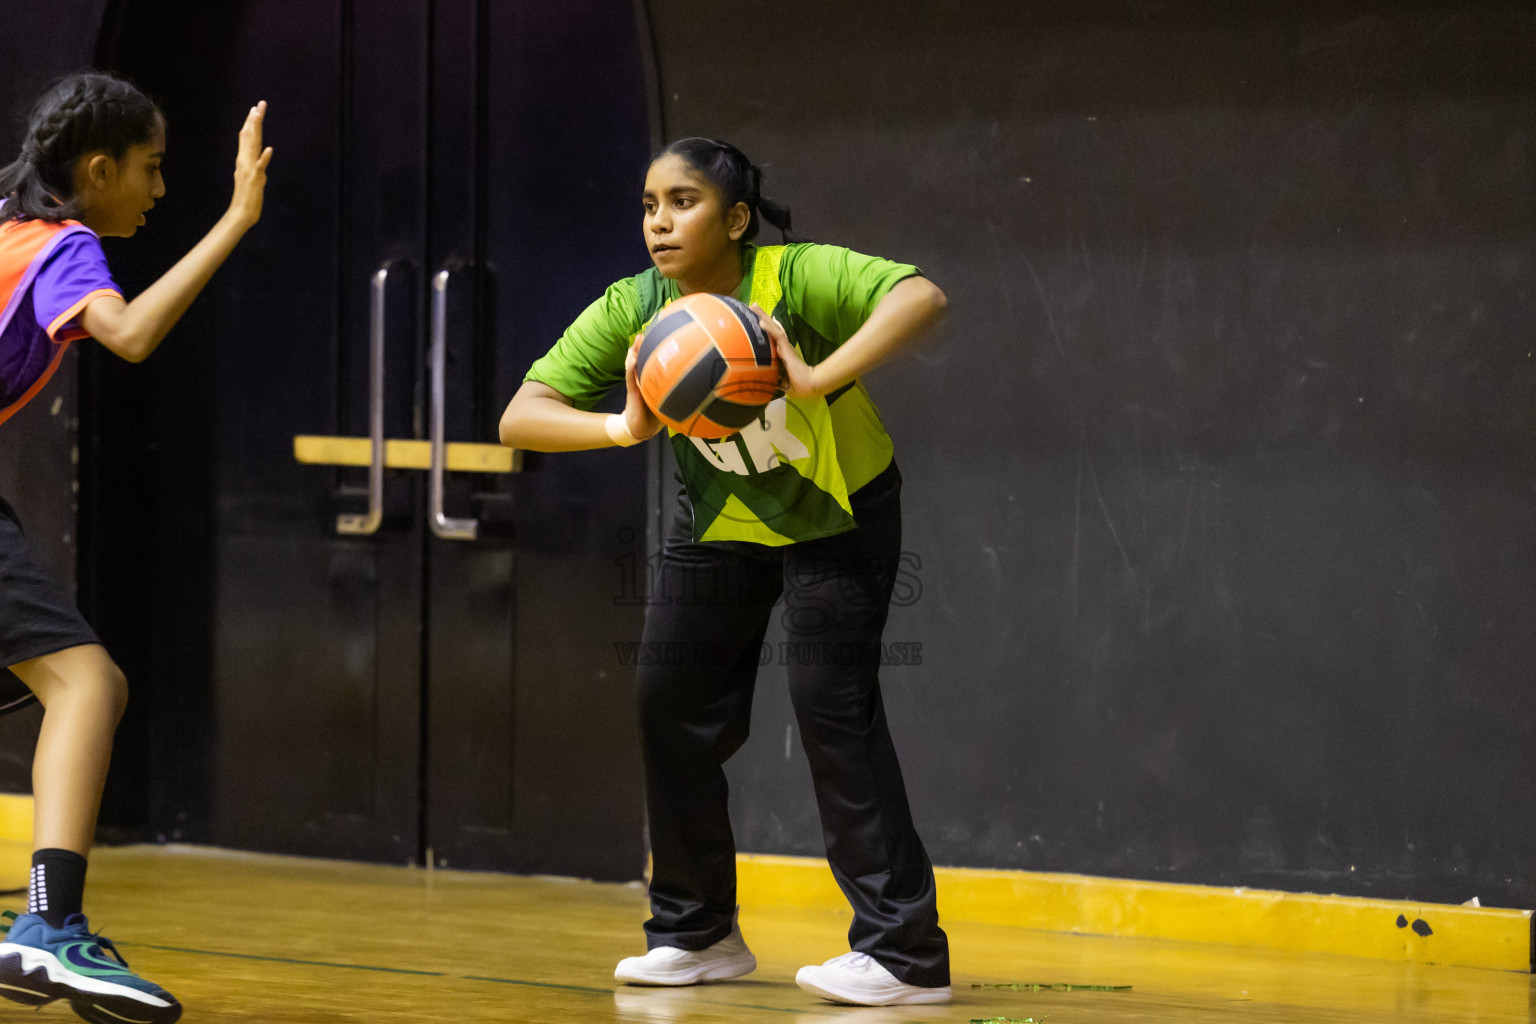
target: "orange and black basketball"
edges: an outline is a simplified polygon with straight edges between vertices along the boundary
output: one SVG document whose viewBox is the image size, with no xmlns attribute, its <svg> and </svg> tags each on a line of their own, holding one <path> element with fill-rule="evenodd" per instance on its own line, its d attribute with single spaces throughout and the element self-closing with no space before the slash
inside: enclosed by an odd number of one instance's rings
<svg viewBox="0 0 1536 1024">
<path fill-rule="evenodd" d="M 641 341 L 635 369 L 643 399 L 663 422 L 678 432 L 703 438 L 720 438 L 733 434 L 761 416 L 764 405 L 781 396 L 779 360 L 755 313 L 735 298 L 695 292 L 663 307 Z"/>
</svg>

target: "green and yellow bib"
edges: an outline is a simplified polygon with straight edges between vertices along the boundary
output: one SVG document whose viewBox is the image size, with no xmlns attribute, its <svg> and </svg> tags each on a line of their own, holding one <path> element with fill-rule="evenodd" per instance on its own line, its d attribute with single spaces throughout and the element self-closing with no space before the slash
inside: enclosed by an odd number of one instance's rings
<svg viewBox="0 0 1536 1024">
<path fill-rule="evenodd" d="M 712 442 L 671 432 L 671 441 L 694 514 L 693 538 L 700 541 L 738 541 L 783 545 L 834 535 L 856 527 L 848 497 L 890 465 L 894 448 L 867 390 L 858 381 L 820 398 L 772 401 L 761 419 L 731 437 Z M 801 244 L 745 248 L 742 283 L 735 297 L 771 312 L 803 359 L 814 366 L 854 334 L 895 282 L 918 273 L 916 268 L 830 246 Z M 616 284 L 584 313 L 549 354 L 534 364 L 528 375 L 571 397 L 578 407 L 589 407 L 622 377 L 623 356 L 633 338 L 645 330 L 663 306 L 679 296 L 676 283 L 652 269 Z"/>
</svg>

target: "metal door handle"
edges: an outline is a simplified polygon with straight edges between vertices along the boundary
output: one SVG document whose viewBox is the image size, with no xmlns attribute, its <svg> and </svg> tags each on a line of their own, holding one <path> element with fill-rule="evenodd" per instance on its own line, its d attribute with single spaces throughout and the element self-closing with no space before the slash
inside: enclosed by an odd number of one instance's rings
<svg viewBox="0 0 1536 1024">
<path fill-rule="evenodd" d="M 368 481 L 368 511 L 363 514 L 340 514 L 337 518 L 337 533 L 344 535 L 365 536 L 377 533 L 383 519 L 385 448 L 384 412 L 385 392 L 386 285 L 389 269 L 386 263 L 372 275 L 369 327 L 370 346 L 369 393 L 369 436 L 371 448 Z"/>
<path fill-rule="evenodd" d="M 444 512 L 445 437 L 444 432 L 446 360 L 447 356 L 447 288 L 451 272 L 445 269 L 434 275 L 432 287 L 431 330 L 431 383 L 429 517 L 429 527 L 437 537 L 447 540 L 473 540 L 477 537 L 478 523 L 477 519 L 447 517 Z"/>
</svg>

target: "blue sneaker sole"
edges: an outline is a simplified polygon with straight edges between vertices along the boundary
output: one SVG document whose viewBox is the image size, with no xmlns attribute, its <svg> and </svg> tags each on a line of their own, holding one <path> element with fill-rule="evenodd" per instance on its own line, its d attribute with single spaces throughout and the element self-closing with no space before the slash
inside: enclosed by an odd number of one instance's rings
<svg viewBox="0 0 1536 1024">
<path fill-rule="evenodd" d="M 86 991 L 62 981 L 54 981 L 46 965 L 39 963 L 28 970 L 20 953 L 0 954 L 0 995 L 12 1001 L 35 1008 L 60 999 L 68 1000 L 75 1013 L 92 1024 L 173 1024 L 181 1017 L 182 1007 L 173 999 L 168 1006 L 157 1007 L 130 996 Z"/>
</svg>

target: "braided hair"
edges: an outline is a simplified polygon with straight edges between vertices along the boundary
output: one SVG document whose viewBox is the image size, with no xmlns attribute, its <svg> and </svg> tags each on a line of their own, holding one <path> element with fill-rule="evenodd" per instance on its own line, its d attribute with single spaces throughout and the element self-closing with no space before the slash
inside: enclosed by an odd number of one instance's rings
<svg viewBox="0 0 1536 1024">
<path fill-rule="evenodd" d="M 803 241 L 791 232 L 791 212 L 787 207 L 761 195 L 762 173 L 738 148 L 724 141 L 700 137 L 688 137 L 672 142 L 655 157 L 656 161 L 671 155 L 679 156 L 708 181 L 720 193 L 724 210 L 730 210 L 737 202 L 746 202 L 750 212 L 750 219 L 742 240 L 751 241 L 758 235 L 761 219 L 778 229 L 785 242 Z"/>
<path fill-rule="evenodd" d="M 33 106 L 19 158 L 0 170 L 0 199 L 7 200 L 0 215 L 5 219 L 35 219 L 56 222 L 72 218 L 80 212 L 74 194 L 74 172 L 79 158 L 99 151 L 120 160 L 131 147 L 152 141 L 161 123 L 161 114 L 154 102 L 129 82 L 107 73 L 86 72 L 69 76 L 55 83 Z"/>
</svg>

